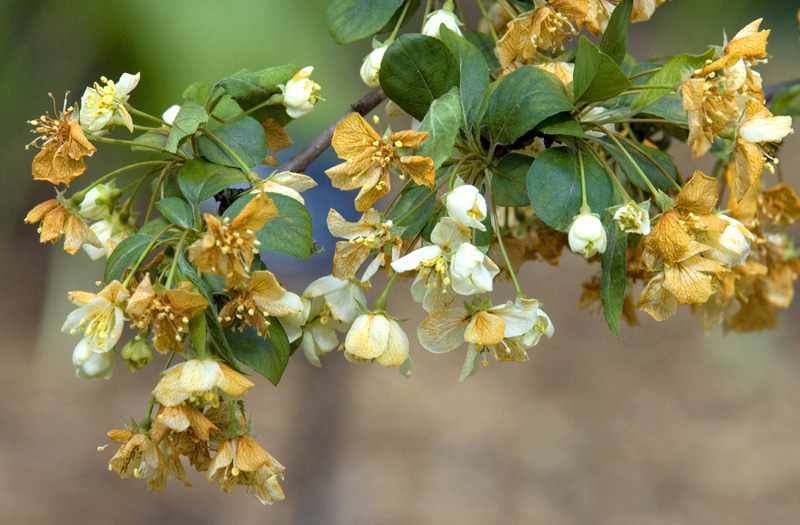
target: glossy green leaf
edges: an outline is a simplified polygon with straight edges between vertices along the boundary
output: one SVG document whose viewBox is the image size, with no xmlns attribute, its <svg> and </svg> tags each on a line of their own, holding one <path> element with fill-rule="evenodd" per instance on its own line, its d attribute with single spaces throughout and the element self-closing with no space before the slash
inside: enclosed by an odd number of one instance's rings
<svg viewBox="0 0 800 525">
<path fill-rule="evenodd" d="M 511 153 L 507 155 L 492 169 L 491 194 L 493 202 L 499 206 L 516 207 L 529 206 L 530 202 L 527 190 L 527 176 L 534 158 L 529 156 Z"/>
<path fill-rule="evenodd" d="M 616 5 L 608 23 L 601 40 L 599 47 L 600 50 L 607 55 L 617 64 L 621 64 L 627 52 L 627 33 L 633 4 L 633 0 L 623 0 Z"/>
<path fill-rule="evenodd" d="M 627 235 L 618 228 L 612 214 L 607 213 L 603 221 L 607 237 L 607 244 L 606 251 L 600 256 L 602 273 L 600 295 L 603 306 L 604 317 L 609 328 L 615 336 L 619 337 L 619 325 L 625 297 L 627 264 Z"/>
<path fill-rule="evenodd" d="M 202 159 L 192 159 L 181 167 L 177 175 L 177 184 L 186 199 L 195 206 L 222 190 L 236 184 L 247 183 L 247 178 L 241 170 L 210 163 Z"/>
<path fill-rule="evenodd" d="M 172 223 L 187 228 L 191 227 L 193 222 L 193 215 L 191 210 L 183 199 L 176 197 L 168 197 L 155 203 L 155 205 L 165 218 Z"/>
<path fill-rule="evenodd" d="M 701 55 L 694 55 L 682 54 L 675 57 L 662 66 L 662 68 L 650 78 L 646 85 L 649 86 L 656 86 L 673 85 L 690 77 L 695 70 L 703 66 L 707 60 L 711 60 L 715 54 L 715 48 L 710 48 L 707 52 Z M 657 88 L 653 89 L 644 89 L 631 104 L 632 109 L 640 109 L 652 104 L 665 95 L 670 93 L 671 89 L 667 88 Z"/>
<path fill-rule="evenodd" d="M 278 210 L 278 214 L 256 233 L 256 237 L 261 244 L 258 248 L 261 253 L 283 253 L 300 258 L 309 258 L 312 252 L 312 225 L 310 215 L 304 205 L 293 199 L 282 194 L 268 193 Z M 223 217 L 229 217 L 233 219 L 255 195 L 249 194 L 239 198 L 224 212 Z"/>
<path fill-rule="evenodd" d="M 479 109 L 483 98 L 489 84 L 488 65 L 481 51 L 463 37 L 444 27 L 440 29 L 440 39 L 448 48 L 458 62 L 460 77 L 459 94 L 464 122 L 469 129 L 476 124 Z"/>
<path fill-rule="evenodd" d="M 418 155 L 432 158 L 435 168 L 440 167 L 442 163 L 451 157 L 461 121 L 461 110 L 458 90 L 454 87 L 448 93 L 433 101 L 428 112 L 419 127 L 419 132 L 428 132 L 429 136 L 420 145 L 418 149 Z"/>
<path fill-rule="evenodd" d="M 565 148 L 550 148 L 539 154 L 528 171 L 527 186 L 528 194 L 535 213 L 548 225 L 562 232 L 567 232 L 574 218 L 579 212 L 581 205 L 581 182 L 578 158 L 573 150 Z M 584 152 L 582 156 L 583 160 L 586 185 L 587 201 L 593 212 L 603 215 L 605 209 L 612 204 L 614 188 L 606 172 L 591 154 Z"/>
<path fill-rule="evenodd" d="M 647 154 L 647 157 L 623 141 L 622 146 L 657 190 L 667 192 L 675 188 L 670 180 L 652 161 L 658 164 L 674 181 L 677 177 L 675 168 L 669 155 L 657 149 L 640 144 L 636 146 Z M 627 179 L 633 184 L 644 191 L 649 192 L 649 187 L 627 157 L 613 142 L 603 140 L 603 146 L 612 156 Z M 648 155 L 652 160 L 648 159 Z"/>
<path fill-rule="evenodd" d="M 433 189 L 423 186 L 413 186 L 406 189 L 387 218 L 392 220 L 395 225 L 405 228 L 400 237 L 405 240 L 419 233 L 426 225 L 431 218 L 436 202 L 436 197 L 431 195 Z M 412 210 L 414 214 L 408 215 Z M 403 218 L 406 218 L 401 222 L 399 220 Z"/>
<path fill-rule="evenodd" d="M 152 153 L 158 149 L 164 149 L 166 146 L 168 134 L 160 131 L 149 131 L 134 138 L 132 141 L 139 145 L 131 145 L 131 151 L 142 151 Z"/>
<path fill-rule="evenodd" d="M 222 86 L 229 95 L 245 109 L 264 102 L 274 94 L 282 92 L 279 85 L 287 83 L 301 68 L 293 64 L 269 67 L 258 71 L 251 71 L 243 69 L 234 74 L 219 81 L 218 85 Z"/>
<path fill-rule="evenodd" d="M 468 30 L 463 32 L 464 38 L 476 47 L 482 54 L 488 66 L 491 71 L 498 71 L 500 67 L 499 61 L 495 52 L 495 42 L 491 34 Z"/>
<path fill-rule="evenodd" d="M 553 75 L 533 66 L 523 66 L 500 79 L 490 96 L 487 109 L 487 116 L 490 135 L 495 142 L 503 144 L 512 143 L 545 119 L 557 113 L 575 110 L 568 98 L 562 83 Z"/>
<path fill-rule="evenodd" d="M 325 21 L 329 32 L 336 42 L 340 44 L 345 44 L 368 37 L 379 32 L 388 23 L 403 4 L 403 0 L 332 0 L 325 11 Z"/>
<path fill-rule="evenodd" d="M 273 317 L 269 317 L 269 338 L 260 337 L 255 329 L 249 325 L 242 331 L 225 329 L 223 333 L 232 352 L 233 357 L 266 378 L 274 385 L 278 384 L 287 365 L 290 355 L 290 347 L 288 339 L 279 321 Z"/>
<path fill-rule="evenodd" d="M 265 133 L 259 122 L 248 116 L 246 116 L 222 125 L 213 130 L 213 135 L 237 156 L 244 165 L 251 168 L 261 163 L 267 155 L 267 146 Z M 206 159 L 213 163 L 237 168 L 241 165 L 218 143 L 206 135 L 197 136 L 196 143 L 200 151 Z"/>
<path fill-rule="evenodd" d="M 459 84 L 459 68 L 456 60 L 445 45 L 437 39 L 419 34 L 408 34 L 402 36 L 389 46 L 382 60 L 379 76 L 381 86 L 388 97 L 405 111 L 418 120 L 423 120 L 431 103 Z"/>
<path fill-rule="evenodd" d="M 547 118 L 536 126 L 543 133 L 549 135 L 561 135 L 585 138 L 585 133 L 580 123 L 575 120 L 570 112 L 562 112 Z"/>
<path fill-rule="evenodd" d="M 207 82 L 194 82 L 185 89 L 182 95 L 184 99 L 191 100 L 205 106 L 211 87 L 211 84 Z"/>
<path fill-rule="evenodd" d="M 208 121 L 208 115 L 202 105 L 192 99 L 186 99 L 175 118 L 173 125 L 169 133 L 165 148 L 169 152 L 176 153 L 183 140 L 195 133 L 200 126 Z"/>
<path fill-rule="evenodd" d="M 573 78 L 573 89 L 576 101 L 585 102 L 603 101 L 612 98 L 631 87 L 630 81 L 614 60 L 604 53 L 585 36 L 581 36 L 575 63 Z"/>
</svg>

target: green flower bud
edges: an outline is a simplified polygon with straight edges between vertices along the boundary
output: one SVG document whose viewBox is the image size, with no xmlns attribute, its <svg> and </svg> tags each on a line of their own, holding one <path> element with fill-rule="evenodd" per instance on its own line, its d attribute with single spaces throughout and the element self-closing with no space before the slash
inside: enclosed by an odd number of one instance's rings
<svg viewBox="0 0 800 525">
<path fill-rule="evenodd" d="M 133 339 L 126 344 L 122 349 L 120 355 L 128 368 L 132 372 L 137 369 L 140 369 L 147 365 L 153 358 L 153 351 L 149 343 L 144 339 Z"/>
</svg>

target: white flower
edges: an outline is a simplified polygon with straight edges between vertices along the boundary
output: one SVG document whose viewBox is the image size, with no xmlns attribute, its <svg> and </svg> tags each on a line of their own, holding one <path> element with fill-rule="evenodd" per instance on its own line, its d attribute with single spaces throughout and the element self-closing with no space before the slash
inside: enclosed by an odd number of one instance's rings
<svg viewBox="0 0 800 525">
<path fill-rule="evenodd" d="M 111 351 L 120 337 L 123 327 L 123 311 L 120 304 L 130 296 L 127 290 L 117 281 L 113 281 L 97 295 L 87 292 L 70 292 L 69 297 L 74 304 L 79 305 L 78 309 L 69 314 L 61 330 L 73 334 L 83 331 L 83 338 L 76 348 L 76 355 L 85 356 L 87 348 L 96 353 L 106 353 Z"/>
<path fill-rule="evenodd" d="M 152 393 L 160 404 L 167 407 L 178 405 L 184 401 L 203 404 L 210 402 L 215 405 L 218 401 L 218 389 L 232 396 L 240 396 L 255 385 L 244 376 L 225 365 L 212 359 L 190 359 L 168 369 L 163 376 Z"/>
<path fill-rule="evenodd" d="M 92 224 L 90 228 L 95 234 L 103 247 L 102 249 L 85 243 L 82 248 L 92 260 L 97 260 L 107 255 L 105 247 L 106 241 L 111 240 L 112 224 L 106 220 L 102 220 Z"/>
<path fill-rule="evenodd" d="M 290 343 L 298 339 L 302 334 L 302 327 L 306 322 L 308 318 L 310 309 L 310 301 L 297 295 L 292 292 L 286 291 L 280 301 L 296 313 L 277 317 L 287 336 Z"/>
<path fill-rule="evenodd" d="M 313 71 L 313 67 L 309 66 L 302 69 L 284 86 L 280 86 L 283 92 L 283 104 L 286 108 L 287 115 L 295 119 L 301 117 L 311 112 L 315 103 L 319 98 L 315 93 L 322 88 L 317 84 L 308 78 Z"/>
<path fill-rule="evenodd" d="M 321 297 L 324 302 L 321 315 L 326 316 L 330 312 L 330 317 L 337 321 L 349 324 L 360 314 L 359 304 L 364 305 L 366 301 L 363 291 L 358 282 L 351 280 L 342 280 L 330 275 L 318 279 L 309 284 L 302 297 L 310 298 Z"/>
<path fill-rule="evenodd" d="M 299 193 L 318 185 L 310 176 L 287 171 L 275 173 L 269 176 L 261 183 L 260 187 L 255 188 L 252 192 L 265 192 L 278 193 L 289 197 L 305 205 L 304 199 Z"/>
<path fill-rule="evenodd" d="M 739 137 L 748 142 L 753 143 L 779 142 L 788 134 L 793 133 L 792 126 L 792 120 L 790 116 L 766 116 L 769 112 L 765 112 L 763 116 L 755 116 L 751 118 L 745 118 L 740 126 L 738 131 Z"/>
<path fill-rule="evenodd" d="M 162 118 L 166 123 L 171 125 L 174 124 L 175 119 L 181 108 L 181 106 L 176 104 L 171 106 L 166 110 L 162 113 Z"/>
<path fill-rule="evenodd" d="M 473 245 L 469 243 L 462 243 L 452 258 L 450 272 L 453 289 L 458 293 L 464 295 L 470 295 L 483 293 L 491 291 L 493 287 L 493 277 L 499 273 L 499 269 L 495 263 Z"/>
<path fill-rule="evenodd" d="M 728 263 L 730 267 L 744 263 L 748 256 L 751 250 L 752 233 L 740 222 L 732 218 L 722 214 L 720 217 L 726 220 L 729 224 L 723 232 L 703 231 L 700 236 L 700 241 L 704 244 L 711 247 L 711 250 L 702 253 L 705 257 L 725 263 Z"/>
<path fill-rule="evenodd" d="M 382 314 L 363 314 L 356 318 L 347 334 L 345 342 L 345 351 L 354 357 L 365 360 L 374 359 L 385 367 L 399 367 L 407 360 L 409 351 L 409 343 L 408 338 L 397 321 L 393 320 Z"/>
<path fill-rule="evenodd" d="M 627 233 L 637 233 L 643 235 L 649 234 L 651 229 L 648 207 L 650 203 L 646 202 L 639 205 L 632 201 L 629 201 L 615 212 L 614 219 L 618 224 L 620 230 Z"/>
<path fill-rule="evenodd" d="M 465 226 L 475 228 L 481 231 L 486 231 L 485 225 L 481 222 L 486 219 L 487 209 L 485 198 L 475 186 L 469 185 L 462 185 L 445 196 L 445 203 L 448 215 Z"/>
<path fill-rule="evenodd" d="M 319 357 L 337 348 L 339 344 L 338 334 L 334 328 L 335 322 L 323 321 L 324 318 L 318 318 L 303 327 L 304 334 L 302 344 L 305 356 L 310 363 L 317 367 L 322 366 Z M 314 312 L 315 303 L 318 310 L 320 302 L 322 301 L 316 298 L 312 303 L 311 311 Z"/>
<path fill-rule="evenodd" d="M 607 240 L 605 230 L 599 218 L 596 214 L 586 213 L 581 213 L 575 217 L 573 222 L 568 231 L 568 239 L 571 251 L 584 255 L 587 259 L 598 253 L 602 253 L 606 251 Z"/>
<path fill-rule="evenodd" d="M 366 85 L 370 87 L 376 87 L 380 85 L 379 76 L 380 67 L 382 59 L 387 47 L 383 46 L 375 49 L 365 57 L 360 72 L 361 78 Z"/>
<path fill-rule="evenodd" d="M 86 193 L 83 200 L 80 205 L 79 210 L 80 215 L 85 219 L 89 221 L 93 221 L 102 219 L 111 212 L 112 197 L 118 193 L 113 183 L 97 185 Z"/>
<path fill-rule="evenodd" d="M 580 122 L 592 122 L 596 120 L 596 117 L 600 116 L 608 111 L 605 107 L 598 106 L 591 109 L 580 117 Z M 585 132 L 586 134 L 595 137 L 602 138 L 607 135 L 601 131 L 589 130 Z M 612 123 L 601 126 L 610 132 L 614 130 L 614 124 Z"/>
<path fill-rule="evenodd" d="M 95 133 L 117 125 L 124 125 L 133 133 L 133 126 L 132 119 L 125 106 L 131 92 L 139 82 L 140 74 L 132 75 L 125 72 L 117 83 L 105 77 L 101 77 L 102 86 L 97 83 L 86 89 L 82 98 L 79 118 L 81 126 L 84 130 Z"/>
<path fill-rule="evenodd" d="M 76 376 L 86 379 L 97 378 L 109 379 L 112 375 L 114 370 L 114 353 L 111 351 L 100 353 L 94 352 L 89 344 L 84 344 L 84 339 L 75 349 L 72 357 L 73 363 L 76 368 Z"/>
<path fill-rule="evenodd" d="M 429 15 L 422 29 L 421 33 L 428 36 L 439 39 L 440 27 L 443 24 L 449 29 L 459 35 L 463 35 L 458 25 L 462 25 L 455 14 L 451 11 L 441 9 L 433 12 Z"/>
</svg>

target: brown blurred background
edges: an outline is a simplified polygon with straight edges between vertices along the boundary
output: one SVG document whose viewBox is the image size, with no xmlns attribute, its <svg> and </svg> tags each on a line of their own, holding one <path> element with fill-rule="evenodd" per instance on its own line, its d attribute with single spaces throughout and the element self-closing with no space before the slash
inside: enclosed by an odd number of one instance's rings
<svg viewBox="0 0 800 525">
<path fill-rule="evenodd" d="M 724 337 L 718 329 L 705 338 L 687 308 L 661 325 L 647 319 L 614 339 L 600 319 L 574 307 L 581 293 L 579 283 L 597 270 L 577 256 L 565 255 L 559 268 L 530 263 L 523 268 L 524 290 L 542 301 L 556 328 L 555 337 L 532 349 L 530 363 L 492 363 L 464 384 L 456 384 L 465 349 L 442 355 L 429 354 L 416 344 L 413 321 L 405 325 L 411 337 L 414 372 L 410 380 L 377 365 L 352 365 L 336 354 L 323 358 L 323 369 L 312 368 L 299 353 L 292 358 L 279 389 L 258 377 L 248 400 L 259 442 L 286 466 L 285 501 L 265 509 L 241 488 L 228 497 L 193 473 L 191 490 L 172 480 L 165 494 L 147 492 L 143 481 L 120 479 L 105 467 L 113 449 L 98 452 L 106 431 L 142 414 L 161 366 L 155 365 L 131 375 L 120 365 L 111 381 L 76 379 L 70 357 L 77 339 L 58 331 L 72 306 L 65 298 L 69 290 L 92 290 L 103 268 L 80 253 L 71 258 L 59 246 L 39 245 L 34 227 L 21 223 L 28 209 L 54 195 L 50 184 L 31 182 L 28 120 L 52 109 L 48 91 L 59 101 L 67 90 L 74 100 L 96 79 L 140 71 L 143 78 L 132 99 L 137 108 L 156 114 L 180 100 L 182 89 L 191 82 L 216 80 L 243 67 L 254 69 L 290 62 L 312 66 L 326 101 L 288 129 L 297 144 L 309 140 L 367 90 L 357 77 L 361 59 L 370 49 L 369 41 L 341 47 L 329 38 L 323 22 L 324 0 L 73 2 L 6 0 L 0 4 L 0 94 L 4 205 L 0 208 L 1 344 L 0 387 L 0 514 L 3 523 L 266 523 L 755 523 L 800 523 L 800 367 L 798 307 L 782 313 L 779 331 Z M 640 61 L 655 55 L 702 51 L 759 16 L 772 31 L 769 49 L 775 58 L 759 69 L 767 85 L 800 77 L 797 13 L 800 2 L 755 2 L 744 0 L 674 0 L 659 8 L 651 22 L 631 27 L 631 51 Z M 329 269 L 331 249 L 306 264 L 269 260 L 272 270 L 295 292 Z M 332 199 L 323 169 L 335 160 L 329 153 L 309 170 L 321 185 L 305 195 L 315 217 L 315 236 L 330 246 L 323 219 Z M 102 175 L 133 156 L 124 148 L 100 144 L 84 178 Z M 797 136 L 787 138 L 781 162 L 786 180 L 799 188 Z M 683 174 L 709 167 L 708 161 L 692 162 L 679 143 L 673 149 Z M 420 311 L 398 285 L 389 300 L 392 310 Z M 512 298 L 512 290 L 503 283 L 496 298 Z"/>
</svg>

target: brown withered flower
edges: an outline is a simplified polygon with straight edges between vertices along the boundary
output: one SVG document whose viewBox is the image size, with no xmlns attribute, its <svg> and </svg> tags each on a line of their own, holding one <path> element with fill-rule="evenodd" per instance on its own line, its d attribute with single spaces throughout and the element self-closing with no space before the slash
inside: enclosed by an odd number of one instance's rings
<svg viewBox="0 0 800 525">
<path fill-rule="evenodd" d="M 231 493 L 237 485 L 243 485 L 263 504 L 271 504 L 284 499 L 284 495 L 277 478 L 286 468 L 261 447 L 253 439 L 246 436 L 241 436 L 236 438 L 225 440 L 220 446 L 215 457 L 208 469 L 206 476 L 209 482 L 214 482 L 214 475 L 221 489 L 226 493 Z"/>
<path fill-rule="evenodd" d="M 186 281 L 179 283 L 178 288 L 170 289 L 159 293 L 152 287 L 149 272 L 139 284 L 129 301 L 126 310 L 131 317 L 135 326 L 142 329 L 152 325 L 154 334 L 153 345 L 158 352 L 162 353 L 183 351 L 183 338 L 189 333 L 189 320 L 208 306 L 207 300 L 201 294 L 190 292 L 192 286 L 190 282 Z"/>
<path fill-rule="evenodd" d="M 51 199 L 34 207 L 27 215 L 23 222 L 28 224 L 42 222 L 37 231 L 40 235 L 40 243 L 48 242 L 55 243 L 63 236 L 65 237 L 64 250 L 74 255 L 85 243 L 102 249 L 102 244 L 86 222 L 82 218 L 66 209 L 57 199 Z"/>
<path fill-rule="evenodd" d="M 247 204 L 233 220 L 206 213 L 204 217 L 207 227 L 206 235 L 188 248 L 189 258 L 202 272 L 225 276 L 227 288 L 232 289 L 249 278 L 249 270 L 257 250 L 258 243 L 254 233 L 277 215 L 277 209 L 272 200 L 263 193 L 259 193 Z"/>
<path fill-rule="evenodd" d="M 297 310 L 292 308 L 282 301 L 286 291 L 271 272 L 264 270 L 253 272 L 252 278 L 243 289 L 234 290 L 229 301 L 220 311 L 218 316 L 221 326 L 228 327 L 240 322 L 240 330 L 248 325 L 253 326 L 261 337 L 269 336 L 269 322 L 265 317 L 272 316 L 279 317 L 296 314 Z"/>
<path fill-rule="evenodd" d="M 346 280 L 354 278 L 362 265 L 371 254 L 377 252 L 377 256 L 365 271 L 362 281 L 368 281 L 377 271 L 381 265 L 388 265 L 391 261 L 399 258 L 399 251 L 402 244 L 401 238 L 391 233 L 392 221 L 381 222 L 380 213 L 374 209 L 370 209 L 355 223 L 347 221 L 335 210 L 331 209 L 328 215 L 327 222 L 331 235 L 349 240 L 337 242 L 334 263 L 333 275 L 339 279 Z M 389 249 L 390 253 L 384 253 L 385 249 Z"/>
<path fill-rule="evenodd" d="M 55 102 L 54 98 L 54 112 L 59 115 L 57 119 L 46 114 L 37 119 L 29 121 L 30 125 L 38 126 L 32 131 L 42 135 L 26 146 L 26 150 L 32 145 L 40 147 L 40 151 L 34 159 L 32 166 L 32 172 L 34 180 L 46 180 L 54 184 L 64 184 L 68 186 L 71 181 L 83 173 L 87 168 L 83 157 L 92 156 L 96 149 L 85 136 L 79 123 L 71 118 L 74 107 L 66 108 L 66 99 L 65 97 L 64 108 L 60 113 L 55 110 Z M 41 145 L 37 144 L 41 140 Z"/>
<path fill-rule="evenodd" d="M 364 212 L 370 209 L 374 203 L 390 192 L 390 174 L 392 165 L 401 172 L 401 178 L 408 174 L 417 185 L 433 187 L 435 172 L 432 159 L 419 156 L 401 156 L 398 152 L 398 148 L 416 148 L 430 135 L 425 132 L 418 132 L 409 130 L 391 133 L 388 138 L 382 138 L 366 121 L 359 113 L 350 113 L 337 124 L 331 142 L 338 156 L 347 161 L 329 169 L 325 172 L 331 179 L 334 187 L 344 190 L 362 188 L 355 200 L 355 209 Z"/>
</svg>

